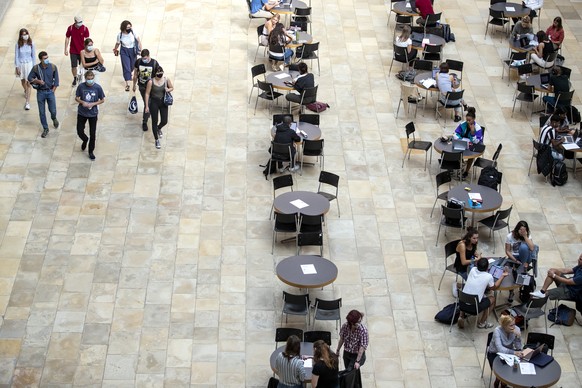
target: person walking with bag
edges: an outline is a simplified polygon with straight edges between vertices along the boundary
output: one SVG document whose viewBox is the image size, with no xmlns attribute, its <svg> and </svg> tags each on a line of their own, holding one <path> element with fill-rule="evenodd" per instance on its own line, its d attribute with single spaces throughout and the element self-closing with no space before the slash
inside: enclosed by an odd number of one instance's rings
<svg viewBox="0 0 582 388">
<path fill-rule="evenodd" d="M 30 96 L 32 88 L 27 79 L 27 77 L 32 69 L 35 59 L 35 46 L 27 29 L 23 28 L 19 30 L 19 37 L 15 47 L 15 75 L 20 78 L 23 89 L 24 89 L 25 101 L 24 110 L 30 110 Z"/>
<path fill-rule="evenodd" d="M 143 49 L 141 52 L 141 57 L 135 61 L 133 79 L 133 92 L 136 92 L 136 86 L 139 82 L 139 91 L 145 106 L 147 106 L 146 97 L 145 95 L 148 82 L 157 72 L 159 65 L 157 61 L 150 57 L 150 53 L 148 49 Z M 144 109 L 142 120 L 142 128 L 144 132 L 148 131 L 147 122 L 150 116 L 148 112 Z"/>
<path fill-rule="evenodd" d="M 37 55 L 41 63 L 34 65 L 28 76 L 28 81 L 37 91 L 37 101 L 40 120 L 43 130 L 41 137 L 45 138 L 49 132 L 45 108 L 45 102 L 47 103 L 53 124 L 56 130 L 59 126 L 59 122 L 57 116 L 55 92 L 59 84 L 59 76 L 57 66 L 50 62 L 48 55 L 44 50 Z"/>
<path fill-rule="evenodd" d="M 174 88 L 172 83 L 168 78 L 164 77 L 164 69 L 159 65 L 154 78 L 150 79 L 147 83 L 145 95 L 145 113 L 151 114 L 152 124 L 152 130 L 155 140 L 155 148 L 160 149 L 161 147 L 159 139 L 163 136 L 162 128 L 168 123 L 168 106 L 165 100 L 166 98 L 166 94 L 172 92 Z M 159 115 L 160 120 L 158 123 L 158 116 Z"/>
<path fill-rule="evenodd" d="M 121 24 L 120 28 L 121 32 L 117 36 L 117 40 L 113 52 L 115 56 L 120 56 L 123 72 L 123 76 L 126 84 L 125 89 L 127 93 L 130 89 L 130 81 L 132 80 L 133 68 L 138 56 L 141 51 L 141 42 L 139 37 L 132 28 L 131 22 L 125 19 Z"/>
<path fill-rule="evenodd" d="M 75 100 L 78 104 L 77 119 L 77 134 L 82 141 L 81 150 L 84 151 L 89 143 L 88 155 L 91 160 L 95 160 L 94 149 L 95 149 L 96 131 L 98 116 L 98 106 L 104 102 L 105 96 L 102 87 L 94 82 L 95 75 L 92 70 L 88 70 L 85 74 L 86 81 L 77 87 Z M 89 138 L 85 133 L 85 126 L 88 120 L 89 124 Z"/>
</svg>

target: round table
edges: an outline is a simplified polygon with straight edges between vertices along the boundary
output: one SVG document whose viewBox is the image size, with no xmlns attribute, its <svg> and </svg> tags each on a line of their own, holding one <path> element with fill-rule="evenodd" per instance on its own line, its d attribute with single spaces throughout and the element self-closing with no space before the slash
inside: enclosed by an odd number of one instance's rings
<svg viewBox="0 0 582 388">
<path fill-rule="evenodd" d="M 392 5 L 391 11 L 399 15 L 408 16 L 418 16 L 420 15 L 416 10 L 411 8 L 411 4 L 410 1 L 397 1 L 399 2 L 394 2 Z"/>
<path fill-rule="evenodd" d="M 276 270 L 277 277 L 283 282 L 293 287 L 302 288 L 320 288 L 332 283 L 336 280 L 338 273 L 338 269 L 336 265 L 329 260 L 320 256 L 308 255 L 303 255 L 299 256 L 292 256 L 284 259 L 277 265 Z M 315 273 L 311 273 L 305 274 L 302 265 L 312 265 L 315 269 Z"/>
<path fill-rule="evenodd" d="M 295 39 L 286 45 L 286 47 L 291 48 L 296 48 L 306 43 L 312 43 L 313 41 L 313 37 L 309 33 L 302 31 L 296 31 L 295 34 L 288 32 L 291 36 L 295 35 Z"/>
<path fill-rule="evenodd" d="M 304 137 L 300 135 L 301 141 L 305 139 L 308 140 L 317 140 L 321 138 L 322 133 L 320 127 L 306 122 L 298 122 L 297 125 L 298 130 L 306 133 L 308 137 Z M 276 129 L 274 125 L 271 130 L 271 136 L 274 137 Z"/>
<path fill-rule="evenodd" d="M 557 383 L 561 376 L 561 368 L 559 364 L 555 359 L 543 368 L 535 366 L 536 375 L 522 375 L 519 368 L 515 369 L 501 361 L 500 357 L 496 357 L 493 363 L 492 370 L 496 377 L 504 383 L 513 386 L 511 387 L 524 388 L 535 387 L 540 388 L 549 387 Z"/>
<path fill-rule="evenodd" d="M 328 212 L 330 207 L 330 204 L 328 199 L 321 195 L 313 192 L 303 191 L 294 191 L 281 194 L 274 199 L 274 208 L 278 213 L 290 214 L 299 213 L 310 216 L 315 216 L 322 215 Z M 300 208 L 291 203 L 298 200 L 303 201 L 307 206 Z"/>
<path fill-rule="evenodd" d="M 307 4 L 302 1 L 297 0 L 293 0 L 290 7 L 288 6 L 289 4 L 289 0 L 285 0 L 287 1 L 283 7 L 280 3 L 277 7 L 275 7 L 270 10 L 271 12 L 287 16 L 292 14 L 295 12 L 295 8 L 307 8 Z"/>
<path fill-rule="evenodd" d="M 472 212 L 471 225 L 472 227 L 474 224 L 475 213 L 479 213 L 492 212 L 500 208 L 504 199 L 499 192 L 488 187 L 476 184 L 464 184 L 466 183 L 456 186 L 448 191 L 448 199 L 454 198 L 464 202 L 464 210 Z M 482 200 L 482 205 L 478 208 L 471 207 L 468 195 L 470 193 L 480 193 Z M 470 188 L 470 192 L 465 190 L 466 187 Z"/>
<path fill-rule="evenodd" d="M 530 14 L 531 9 L 525 7 L 520 3 L 515 3 L 509 2 L 503 3 L 497 3 L 490 6 L 490 10 L 503 12 L 506 17 L 519 18 Z M 509 7 L 514 9 L 513 11 L 506 9 Z"/>
<path fill-rule="evenodd" d="M 301 347 L 300 354 L 304 356 L 313 357 L 313 342 L 301 342 Z M 283 345 L 275 350 L 270 357 L 270 365 L 272 370 L 275 371 L 275 364 L 277 356 L 285 350 L 286 345 Z M 312 368 L 305 368 L 305 382 L 311 382 L 312 374 Z"/>
<path fill-rule="evenodd" d="M 283 90 L 287 91 L 294 90 L 293 86 L 286 85 L 285 82 L 290 82 L 294 79 L 299 75 L 299 71 L 291 71 L 287 72 L 283 71 L 279 71 L 277 72 L 269 73 L 266 77 L 266 82 L 271 83 L 275 89 Z"/>
<path fill-rule="evenodd" d="M 446 40 L 442 37 L 434 34 L 426 34 L 425 33 L 423 41 L 425 39 L 429 39 L 428 45 L 439 46 L 437 45 L 443 46 L 446 44 Z M 414 46 L 414 43 L 412 47 L 418 50 L 423 50 L 424 47 L 421 43 L 421 46 Z"/>
<path fill-rule="evenodd" d="M 452 146 L 452 142 L 444 142 L 439 138 L 434 141 L 433 145 L 435 150 L 440 154 L 444 151 L 453 152 Z M 474 159 L 483 155 L 484 149 L 480 152 L 472 151 L 469 149 L 465 149 L 467 150 L 462 151 L 463 155 L 463 159 Z M 465 185 L 462 186 L 465 187 Z"/>
<path fill-rule="evenodd" d="M 519 40 L 515 40 L 510 37 L 510 39 L 508 39 L 509 48 L 511 54 L 511 51 L 521 52 L 525 52 L 530 53 L 534 51 L 534 47 L 526 46 L 526 48 L 522 47 L 519 43 Z M 527 64 L 530 61 L 526 61 Z"/>
</svg>

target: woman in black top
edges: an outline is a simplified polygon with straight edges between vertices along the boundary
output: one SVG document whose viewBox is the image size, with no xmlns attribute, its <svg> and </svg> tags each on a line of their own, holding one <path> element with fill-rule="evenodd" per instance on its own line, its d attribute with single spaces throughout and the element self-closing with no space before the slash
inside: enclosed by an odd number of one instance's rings
<svg viewBox="0 0 582 388">
<path fill-rule="evenodd" d="M 454 266 L 460 276 L 466 280 L 469 270 L 469 266 L 477 261 L 481 258 L 481 254 L 476 252 L 477 248 L 479 234 L 476 229 L 472 227 L 469 227 L 466 233 L 456 247 L 456 256 Z"/>
<path fill-rule="evenodd" d="M 312 378 L 311 383 L 313 388 L 339 388 L 339 381 L 338 372 L 339 364 L 337 356 L 331 352 L 329 346 L 323 340 L 318 340 L 313 344 L 314 350 L 314 363 L 312 371 Z"/>
<path fill-rule="evenodd" d="M 534 47 L 533 51 L 531 55 L 531 59 L 530 63 L 535 63 L 540 66 L 544 68 L 549 68 L 553 66 L 554 61 L 547 61 L 548 57 L 554 52 L 554 47 L 548 38 L 544 31 L 538 31 L 536 35 L 539 43 L 537 47 Z"/>
</svg>

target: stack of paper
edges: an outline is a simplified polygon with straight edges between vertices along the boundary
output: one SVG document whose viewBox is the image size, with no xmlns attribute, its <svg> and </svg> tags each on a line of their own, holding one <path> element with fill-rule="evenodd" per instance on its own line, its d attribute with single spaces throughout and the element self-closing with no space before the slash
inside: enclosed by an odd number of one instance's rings
<svg viewBox="0 0 582 388">
<path fill-rule="evenodd" d="M 468 193 L 469 199 L 474 202 L 482 203 L 483 201 L 481 196 L 480 193 Z"/>
</svg>

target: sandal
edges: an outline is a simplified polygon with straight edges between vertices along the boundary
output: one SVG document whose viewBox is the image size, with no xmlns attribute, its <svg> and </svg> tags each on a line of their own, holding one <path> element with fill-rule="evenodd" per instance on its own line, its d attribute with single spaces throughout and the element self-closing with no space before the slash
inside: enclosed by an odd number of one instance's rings
<svg viewBox="0 0 582 388">
<path fill-rule="evenodd" d="M 484 323 L 480 323 L 476 326 L 480 329 L 488 329 L 493 328 L 494 325 L 488 322 L 482 322 Z"/>
<path fill-rule="evenodd" d="M 127 92 L 129 92 L 130 88 L 130 86 L 128 85 L 126 85 L 125 90 Z"/>
</svg>

